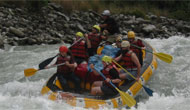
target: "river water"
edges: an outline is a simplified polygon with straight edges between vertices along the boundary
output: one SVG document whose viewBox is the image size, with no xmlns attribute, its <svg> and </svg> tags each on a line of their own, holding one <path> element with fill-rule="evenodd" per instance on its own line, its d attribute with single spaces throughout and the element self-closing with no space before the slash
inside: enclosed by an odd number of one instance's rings
<svg viewBox="0 0 190 110">
<path fill-rule="evenodd" d="M 31 68 L 38 68 L 38 64 L 44 60 L 55 55 L 58 51 L 58 49 L 61 44 L 55 45 L 45 45 L 23 46 L 6 46 L 5 50 L 0 50 L 0 110 L 68 110 L 73 109 L 80 110 L 85 109 L 80 107 L 74 108 L 63 102 L 55 102 L 48 100 L 46 96 L 41 96 L 40 91 L 42 87 L 48 79 L 56 70 L 55 68 L 50 69 L 37 72 L 36 74 L 31 77 L 27 78 L 24 77 L 24 69 Z M 170 65 L 158 59 L 158 67 L 151 79 L 146 86 L 150 88 L 154 91 L 153 97 L 149 97 L 143 90 L 136 98 L 137 102 L 137 106 L 131 109 L 134 110 L 188 110 L 190 109 L 190 37 L 177 36 L 173 36 L 168 39 L 145 39 L 145 41 L 149 42 L 157 51 L 169 54 L 173 56 L 173 61 Z M 103 109 L 108 110 L 109 108 L 104 107 Z M 121 108 L 124 110 L 126 108 Z"/>
</svg>

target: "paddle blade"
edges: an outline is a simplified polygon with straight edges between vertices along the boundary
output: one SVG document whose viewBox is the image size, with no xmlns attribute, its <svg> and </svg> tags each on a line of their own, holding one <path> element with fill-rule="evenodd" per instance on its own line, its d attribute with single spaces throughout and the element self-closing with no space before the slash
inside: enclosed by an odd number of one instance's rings
<svg viewBox="0 0 190 110">
<path fill-rule="evenodd" d="M 153 91 L 145 86 L 143 85 L 142 85 L 144 89 L 149 96 L 153 96 Z"/>
<path fill-rule="evenodd" d="M 172 59 L 174 58 L 170 55 L 165 53 L 156 53 L 162 56 L 167 57 L 168 59 Z"/>
<path fill-rule="evenodd" d="M 25 69 L 24 71 L 24 75 L 27 77 L 34 75 L 38 70 L 33 68 L 28 68 L 30 69 Z"/>
<path fill-rule="evenodd" d="M 131 107 L 135 106 L 136 102 L 134 98 L 127 93 L 124 92 L 119 90 L 117 87 L 116 89 L 120 94 L 121 98 L 123 102 L 123 104 L 127 104 L 129 106 L 127 107 Z"/>
<path fill-rule="evenodd" d="M 51 62 L 57 55 L 56 56 L 49 58 L 39 64 L 39 69 L 44 69 L 47 65 L 51 63 Z"/>
<path fill-rule="evenodd" d="M 55 101 L 57 98 L 57 93 L 54 92 L 52 93 L 48 96 L 48 100 L 49 99 L 53 101 Z"/>
<path fill-rule="evenodd" d="M 173 58 L 171 55 L 163 53 L 154 53 L 159 59 L 165 62 L 170 64 L 172 62 Z"/>
<path fill-rule="evenodd" d="M 41 94 L 43 95 L 48 93 L 50 90 L 47 86 L 44 86 L 41 90 Z"/>
</svg>

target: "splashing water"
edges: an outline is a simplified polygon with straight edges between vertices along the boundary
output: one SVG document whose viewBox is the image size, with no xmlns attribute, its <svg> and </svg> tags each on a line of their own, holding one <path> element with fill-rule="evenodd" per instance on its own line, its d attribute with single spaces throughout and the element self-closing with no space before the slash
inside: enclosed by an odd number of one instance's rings
<svg viewBox="0 0 190 110">
<path fill-rule="evenodd" d="M 41 96 L 40 91 L 42 87 L 51 75 L 56 72 L 55 68 L 50 69 L 37 72 L 35 75 L 27 79 L 26 80 L 23 73 L 24 69 L 31 68 L 38 68 L 38 64 L 44 60 L 55 55 L 58 51 L 60 44 L 58 45 L 46 45 L 24 46 L 19 46 L 9 47 L 4 50 L 0 50 L 0 98 L 0 110 L 26 110 L 30 109 L 41 110 L 57 110 L 72 109 L 83 110 L 84 108 L 77 107 L 75 108 L 72 107 L 63 102 L 55 102 L 48 100 L 46 96 Z M 181 36 L 174 36 L 167 39 L 145 39 L 145 41 L 149 42 L 157 51 L 169 54 L 173 56 L 173 61 L 170 65 L 158 59 L 158 68 L 154 74 L 149 81 L 147 86 L 154 91 L 153 97 L 148 97 L 145 92 L 141 92 L 136 98 L 137 102 L 137 106 L 131 109 L 134 110 L 178 110 L 180 109 L 185 110 L 189 110 L 190 106 L 190 58 L 190 38 Z M 102 109 L 108 110 L 109 108 L 103 107 Z"/>
</svg>

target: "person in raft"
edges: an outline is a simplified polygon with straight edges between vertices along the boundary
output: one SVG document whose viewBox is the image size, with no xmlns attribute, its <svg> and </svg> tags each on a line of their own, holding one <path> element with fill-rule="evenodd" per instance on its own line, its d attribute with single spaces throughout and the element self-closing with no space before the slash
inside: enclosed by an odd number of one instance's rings
<svg viewBox="0 0 190 110">
<path fill-rule="evenodd" d="M 101 25 L 100 23 L 100 29 L 101 27 L 102 31 L 106 30 L 112 35 L 120 33 L 118 24 L 115 20 L 115 19 L 111 17 L 111 14 L 109 10 L 104 10 L 101 15 L 102 15 L 102 17 L 104 21 Z"/>
<path fill-rule="evenodd" d="M 75 42 L 81 39 L 82 37 L 82 40 L 80 41 L 75 45 L 71 47 L 71 51 L 73 56 L 74 56 L 75 60 L 76 61 L 78 65 L 83 62 L 86 61 L 88 61 L 88 52 L 87 54 L 88 50 L 86 49 L 91 48 L 91 45 L 89 40 L 87 36 L 85 36 L 85 39 L 83 39 L 84 37 L 83 33 L 79 32 L 77 32 L 76 35 L 76 40 L 73 42 Z"/>
<path fill-rule="evenodd" d="M 143 55 L 142 50 L 146 49 L 146 48 L 140 39 L 136 39 L 135 37 L 135 33 L 133 31 L 129 31 L 128 34 L 128 41 L 129 41 L 131 46 L 130 47 L 131 50 L 135 53 L 138 58 L 141 65 L 142 67 L 143 63 Z"/>
<path fill-rule="evenodd" d="M 57 67 L 57 72 L 58 80 L 59 80 L 62 87 L 63 87 L 65 91 L 69 89 L 69 87 L 67 83 L 67 80 L 70 80 L 74 82 L 75 86 L 75 91 L 78 92 L 81 90 L 80 85 L 80 80 L 74 73 L 75 68 L 77 67 L 77 63 L 74 60 L 72 56 L 68 54 L 68 48 L 66 46 L 62 45 L 61 47 L 60 45 L 59 51 L 60 53 L 55 64 L 57 65 L 58 64 L 64 63 L 66 64 Z"/>
<path fill-rule="evenodd" d="M 99 45 L 102 40 L 102 39 L 106 39 L 106 37 L 100 34 L 101 29 L 100 28 L 98 25 L 94 25 L 92 29 L 92 32 L 88 33 L 90 34 L 85 34 L 85 38 L 87 35 L 88 37 L 89 38 L 91 47 L 89 48 L 88 49 L 89 56 L 92 56 L 96 54 L 97 50 L 97 49 Z"/>
<path fill-rule="evenodd" d="M 110 57 L 109 56 L 106 56 L 102 57 L 102 62 L 104 67 L 102 71 L 101 72 L 105 75 L 106 79 L 107 80 L 101 81 L 95 81 L 93 84 L 93 88 L 91 90 L 91 94 L 94 95 L 117 95 L 118 93 L 118 92 L 109 82 L 111 81 L 117 88 L 119 85 L 119 84 L 121 81 L 119 77 L 119 73 L 116 68 L 115 65 L 112 64 L 112 61 L 110 61 Z M 91 64 L 90 67 L 92 69 L 94 74 L 96 75 L 100 75 L 95 69 L 93 64 Z"/>
<path fill-rule="evenodd" d="M 123 61 L 124 63 L 123 62 L 121 66 L 124 68 L 135 77 L 136 77 L 136 80 L 139 80 L 141 68 L 141 64 L 140 64 L 138 59 L 136 55 L 133 51 L 130 50 L 130 43 L 127 41 L 122 41 L 121 45 L 122 51 L 121 50 L 121 55 L 115 58 L 115 59 L 118 63 L 118 61 Z M 126 71 L 122 70 L 119 72 L 121 73 L 120 76 L 121 79 L 126 79 L 130 81 L 131 81 L 134 79 L 128 74 L 124 72 Z"/>
</svg>

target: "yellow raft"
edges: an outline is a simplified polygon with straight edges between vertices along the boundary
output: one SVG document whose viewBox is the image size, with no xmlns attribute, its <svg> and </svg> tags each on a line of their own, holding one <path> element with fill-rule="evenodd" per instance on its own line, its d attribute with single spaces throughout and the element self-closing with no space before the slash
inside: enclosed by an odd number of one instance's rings
<svg viewBox="0 0 190 110">
<path fill-rule="evenodd" d="M 103 106 L 105 106 L 109 108 L 119 108 L 124 106 L 128 106 L 126 104 L 122 102 L 121 96 L 119 94 L 115 96 L 106 97 L 102 96 L 98 96 L 84 95 L 86 94 L 80 95 L 80 94 L 69 100 L 64 100 L 65 102 L 74 107 L 92 108 L 97 109 Z M 143 65 L 141 69 L 141 76 L 140 78 L 141 84 L 140 84 L 135 81 L 133 81 L 128 84 L 121 84 L 120 89 L 121 87 L 121 90 L 127 93 L 131 96 L 134 97 L 138 95 L 138 94 L 141 90 L 143 88 L 142 85 L 145 85 L 148 81 L 154 72 L 157 68 L 157 59 L 156 55 L 149 52 L 144 51 L 143 54 L 144 58 L 143 61 Z M 53 92 L 45 85 L 42 89 L 41 93 L 43 94 L 41 95 L 47 94 L 51 100 L 61 100 L 60 95 L 59 93 L 55 93 Z M 150 51 L 155 52 L 155 51 L 147 42 L 143 41 L 143 43 L 148 51 Z M 82 88 L 88 88 L 90 91 L 91 85 L 88 83 L 84 84 L 84 81 L 81 85 Z M 56 85 L 59 86 L 59 82 L 57 80 Z"/>
</svg>

